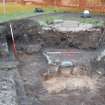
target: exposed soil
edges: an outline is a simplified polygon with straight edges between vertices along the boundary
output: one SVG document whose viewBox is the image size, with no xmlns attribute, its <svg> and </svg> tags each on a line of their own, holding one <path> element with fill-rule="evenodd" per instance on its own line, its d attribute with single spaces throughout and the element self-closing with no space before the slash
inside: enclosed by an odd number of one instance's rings
<svg viewBox="0 0 105 105">
<path fill-rule="evenodd" d="M 70 32 L 64 33 L 51 30 L 52 31 L 43 31 L 39 25 L 38 24 L 38 23 L 32 20 L 26 19 L 22 20 L 20 20 L 11 22 L 13 27 L 15 40 L 16 40 L 17 49 L 21 49 L 21 48 L 25 49 L 29 44 L 39 44 L 43 47 L 60 48 L 68 48 L 72 47 L 76 48 L 93 49 L 101 48 L 101 47 L 105 46 L 105 33 L 104 28 L 97 28 L 93 30 L 89 31 L 74 32 Z M 10 36 L 10 33 L 9 22 L 6 26 L 5 30 L 3 34 Z"/>
<path fill-rule="evenodd" d="M 105 78 L 104 74 L 100 75 L 95 72 L 92 75 L 92 77 L 87 75 L 77 75 L 78 73 L 75 76 L 75 71 L 74 74 L 69 74 L 64 72 L 63 75 L 57 76 L 56 75 L 52 76 L 47 80 L 45 81 L 43 78 L 43 74 L 47 72 L 49 68 L 47 62 L 47 61 L 43 55 L 42 56 L 42 51 L 46 48 L 53 48 L 51 49 L 60 48 L 64 49 L 69 48 L 74 48 L 83 49 L 91 51 L 97 51 L 101 48 L 105 47 L 105 31 L 104 27 L 102 28 L 97 28 L 94 30 L 89 31 L 73 32 L 64 33 L 51 30 L 52 31 L 43 31 L 37 22 L 33 21 L 35 20 L 24 19 L 24 20 L 11 21 L 13 27 L 14 35 L 16 43 L 18 61 L 20 62 L 18 66 L 18 72 L 20 76 L 23 86 L 24 94 L 23 98 L 19 93 L 21 89 L 20 87 L 18 91 L 18 96 L 20 101 L 19 105 L 105 105 Z M 4 30 L 2 33 L 3 35 L 7 35 L 7 37 L 10 37 L 10 31 L 8 23 L 5 23 Z M 93 67 L 99 62 L 94 62 L 94 59 L 91 63 L 91 70 L 95 69 L 97 69 Z M 103 61 L 102 65 L 104 65 L 105 64 Z M 99 64 L 100 68 L 101 64 Z"/>
<path fill-rule="evenodd" d="M 85 75 L 77 75 L 79 74 L 74 72 L 74 75 L 71 75 L 67 73 L 63 72 L 62 75 L 60 75 L 50 76 L 48 80 L 44 80 L 43 77 L 41 77 L 43 73 L 47 72 L 48 67 L 47 63 L 43 57 L 43 56 L 39 54 L 34 54 L 36 55 L 29 56 L 29 54 L 27 58 L 27 55 L 23 56 L 22 54 L 22 58 L 20 55 L 21 62 L 23 62 L 23 65 L 20 66 L 18 70 L 21 76 L 21 78 L 23 81 L 25 92 L 26 96 L 30 99 L 28 100 L 30 104 L 28 105 L 34 105 L 31 103 L 35 102 L 32 100 L 36 100 L 37 104 L 46 105 L 75 105 L 82 105 L 80 104 L 87 105 L 95 105 L 99 104 L 100 105 L 104 105 L 105 103 L 105 83 L 104 85 L 105 77 L 103 76 L 101 76 L 95 73 L 92 77 Z"/>
</svg>

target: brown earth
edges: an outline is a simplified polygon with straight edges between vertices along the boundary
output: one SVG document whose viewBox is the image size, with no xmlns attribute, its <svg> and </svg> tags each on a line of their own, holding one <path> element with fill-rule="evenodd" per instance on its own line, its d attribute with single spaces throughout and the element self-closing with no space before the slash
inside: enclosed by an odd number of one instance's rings
<svg viewBox="0 0 105 105">
<path fill-rule="evenodd" d="M 22 19 L 24 20 L 19 20 L 11 22 L 13 27 L 14 34 L 15 40 L 17 44 L 17 49 L 23 49 L 27 47 L 27 45 L 34 44 L 39 44 L 43 47 L 47 47 L 60 48 L 69 48 L 71 47 L 85 49 L 96 49 L 105 46 L 105 33 L 104 28 L 100 28 L 89 31 L 73 32 L 63 33 L 51 30 L 52 31 L 43 31 L 39 25 L 38 24 L 38 23 L 32 20 L 26 19 Z M 3 34 L 10 36 L 10 31 L 9 26 L 10 25 L 6 24 L 5 30 Z"/>
<path fill-rule="evenodd" d="M 24 100 L 21 99 L 20 105 L 105 105 L 105 77 L 103 76 L 100 77 L 99 75 L 95 74 L 91 77 L 85 77 L 83 76 L 78 78 L 73 76 L 72 79 L 75 82 L 72 82 L 70 78 L 66 77 L 62 79 L 62 77 L 58 78 L 52 78 L 53 83 L 51 84 L 51 81 L 47 81 L 47 86 L 45 80 L 43 84 L 43 79 L 41 74 L 47 71 L 48 67 L 47 62 L 43 56 L 41 51 L 45 48 L 71 48 L 71 47 L 75 48 L 86 49 L 91 50 L 100 48 L 105 46 L 105 32 L 104 30 L 100 28 L 92 31 L 87 31 L 83 32 L 83 31 L 77 33 L 75 32 L 64 33 L 51 31 L 43 31 L 39 25 L 35 22 L 31 20 L 23 19 L 25 20 L 12 21 L 12 25 L 13 27 L 17 50 L 18 55 L 18 59 L 20 63 L 18 67 L 18 71 L 24 87 L 24 92 L 27 98 Z M 10 38 L 10 30 L 8 25 L 6 22 L 5 26 L 5 30 L 2 34 L 7 35 L 7 38 Z M 48 93 L 48 85 L 50 88 L 52 84 L 52 90 L 50 90 L 52 94 L 51 95 L 49 91 Z M 57 93 L 52 91 L 57 88 L 58 90 L 57 90 L 58 92 L 60 88 L 60 92 Z M 65 81 L 67 82 L 67 87 L 69 88 L 68 91 L 65 87 Z M 75 87 L 75 83 L 76 85 L 78 80 L 79 81 L 77 86 Z M 39 48 L 39 50 L 32 50 L 34 49 L 38 48 L 37 49 Z M 87 86 L 86 82 L 87 83 L 89 84 Z M 80 86 L 77 89 L 76 87 Z M 90 91 L 92 90 L 91 89 L 96 91 Z M 57 84 L 59 83 L 60 85 Z M 88 86 L 89 88 L 86 87 Z"/>
</svg>

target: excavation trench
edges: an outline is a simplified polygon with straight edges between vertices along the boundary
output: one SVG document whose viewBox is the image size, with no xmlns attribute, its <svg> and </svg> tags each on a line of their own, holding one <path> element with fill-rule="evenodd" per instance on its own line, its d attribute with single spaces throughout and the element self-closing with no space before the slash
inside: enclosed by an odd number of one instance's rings
<svg viewBox="0 0 105 105">
<path fill-rule="evenodd" d="M 43 28 L 36 22 L 31 19 L 24 19 L 22 20 L 12 21 L 14 36 L 16 44 L 17 52 L 17 56 L 19 63 L 17 72 L 19 73 L 19 77 L 20 81 L 16 88 L 18 88 L 17 94 L 20 104 L 21 105 L 57 105 L 104 105 L 105 103 L 105 76 L 104 64 L 105 64 L 104 60 L 105 34 L 104 27 L 99 28 L 95 28 L 88 30 L 76 32 L 62 32 L 55 30 L 43 30 Z M 2 33 L 3 35 L 7 35 L 7 37 L 9 45 L 13 43 L 10 44 L 10 30 L 8 24 L 10 23 L 4 23 L 6 24 L 1 24 L 3 25 L 5 29 Z M 21 85 L 23 89 L 23 94 L 19 94 L 22 93 L 21 89 Z"/>
</svg>

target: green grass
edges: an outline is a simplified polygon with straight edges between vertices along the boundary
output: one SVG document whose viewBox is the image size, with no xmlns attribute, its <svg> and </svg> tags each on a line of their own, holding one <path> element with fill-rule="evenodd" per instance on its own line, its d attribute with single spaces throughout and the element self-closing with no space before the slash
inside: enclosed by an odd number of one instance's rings
<svg viewBox="0 0 105 105">
<path fill-rule="evenodd" d="M 51 24 L 55 21 L 54 20 L 58 19 L 62 19 L 58 16 L 54 17 L 55 16 L 47 16 L 47 14 L 43 16 L 42 17 L 42 18 L 39 22 L 40 24 L 45 26 L 49 24 Z"/>
<path fill-rule="evenodd" d="M 0 22 L 3 22 L 11 20 L 25 18 L 26 17 L 35 16 L 36 14 L 34 11 L 35 8 L 38 7 L 40 6 L 30 5 L 24 5 L 13 3 L 7 3 L 6 6 L 6 13 L 4 16 L 3 11 L 3 7 L 1 3 L 0 4 Z M 62 12 L 63 10 L 64 9 L 52 8 L 51 7 L 45 8 L 43 6 L 43 8 L 45 12 L 44 11 L 45 14 L 57 12 Z"/>
<path fill-rule="evenodd" d="M 47 7 L 47 8 L 43 6 L 31 5 L 33 4 L 29 5 L 24 5 L 13 3 L 7 3 L 6 6 L 6 13 L 4 16 L 3 11 L 3 6 L 1 2 L 0 5 L 0 22 L 4 22 L 12 20 L 24 18 L 26 17 L 35 16 L 36 14 L 34 11 L 34 10 L 36 7 L 40 7 L 44 9 L 45 12 L 44 12 L 46 15 L 42 16 L 42 19 L 40 23 L 46 25 L 46 23 L 49 24 L 53 22 L 53 20 L 58 19 L 62 19 L 62 17 L 53 17 L 53 16 L 51 17 L 47 16 L 47 14 L 51 13 L 60 12 L 58 13 L 62 12 L 61 13 L 65 11 L 69 11 L 76 12 L 80 11 L 79 9 L 77 10 L 78 9 L 67 8 L 69 9 L 65 8 L 67 9 L 63 8 L 51 7 Z M 89 18 L 91 19 L 81 19 L 80 22 L 83 23 L 88 23 L 93 24 L 97 26 L 101 26 L 105 23 L 102 21 L 100 21 L 95 19 Z"/>
<path fill-rule="evenodd" d="M 2 15 L 0 15 L 0 22 L 3 22 L 11 20 L 24 18 L 30 16 L 34 16 L 36 14 L 32 12 L 21 12 L 19 13 L 7 14 L 6 16 Z"/>
<path fill-rule="evenodd" d="M 80 21 L 81 23 L 88 24 L 92 24 L 96 27 L 101 27 L 105 25 L 104 21 L 103 20 L 99 20 L 91 18 L 84 18 L 83 20 L 83 17 Z"/>
<path fill-rule="evenodd" d="M 35 6 L 33 5 L 24 5 L 13 3 L 7 3 L 6 6 L 6 14 L 9 15 L 7 14 L 12 14 L 18 12 L 28 12 L 32 10 Z M 0 15 L 3 15 L 3 6 L 0 2 Z"/>
<path fill-rule="evenodd" d="M 56 21 L 57 19 L 60 20 L 58 19 L 63 20 L 71 20 L 76 21 L 76 18 L 68 18 L 70 19 L 63 18 L 59 16 L 51 16 L 43 15 L 41 19 L 42 20 L 39 20 L 40 25 L 43 26 L 48 26 L 48 25 L 53 23 L 55 19 Z M 95 27 L 101 27 L 105 26 L 105 22 L 102 20 L 100 20 L 92 18 L 77 18 L 77 21 L 80 21 L 80 23 L 85 24 L 91 24 Z"/>
<path fill-rule="evenodd" d="M 1 3 L 0 6 L 0 22 L 2 22 L 12 20 L 21 18 L 34 15 L 33 10 L 34 6 L 27 6 L 13 3 L 9 3 L 7 4 L 6 5 L 6 13 L 4 16 L 3 11 L 3 7 Z"/>
</svg>

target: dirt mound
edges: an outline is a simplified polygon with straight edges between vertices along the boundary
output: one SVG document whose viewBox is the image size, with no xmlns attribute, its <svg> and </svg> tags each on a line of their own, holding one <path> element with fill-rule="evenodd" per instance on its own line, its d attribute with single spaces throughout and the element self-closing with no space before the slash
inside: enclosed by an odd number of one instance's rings
<svg viewBox="0 0 105 105">
<path fill-rule="evenodd" d="M 41 44 L 42 47 L 46 47 L 61 48 L 68 48 L 72 47 L 86 49 L 97 49 L 97 48 L 105 46 L 105 32 L 103 28 L 101 30 L 101 28 L 89 31 L 72 32 L 70 32 L 64 33 L 51 30 L 50 31 L 46 31 L 42 30 L 41 26 L 36 22 L 32 20 L 26 19 L 21 19 L 23 20 L 12 21 L 11 23 L 13 27 L 13 29 L 15 40 L 17 45 L 17 49 L 25 48 L 23 47 L 32 44 Z M 9 23 L 5 23 L 5 31 L 1 34 L 10 36 L 10 32 Z"/>
<path fill-rule="evenodd" d="M 12 21 L 1 25 L 6 27 L 5 28 L 5 29 L 2 33 L 2 34 L 8 36 L 6 37 L 11 37 L 10 28 L 9 26 L 11 22 L 11 24 L 13 29 L 14 37 L 16 42 L 17 48 L 20 47 L 24 47 L 24 45 L 29 45 L 30 43 L 34 43 L 35 40 L 32 39 L 36 39 L 37 40 L 38 39 L 38 35 L 37 35 L 41 28 L 37 22 L 27 19 L 21 19 L 23 20 Z"/>
<path fill-rule="evenodd" d="M 32 34 L 30 35 L 34 34 L 33 35 L 39 31 L 40 31 L 40 27 L 38 23 L 29 19 L 20 19 L 22 20 L 17 20 L 6 23 L 5 22 L 6 28 L 5 32 L 9 34 L 7 35 L 10 35 L 10 31 L 9 24 L 11 23 L 13 28 L 14 36 L 16 37 L 17 36 L 21 36 L 21 37 L 25 34 Z"/>
<path fill-rule="evenodd" d="M 29 102 L 33 100 L 37 100 L 37 99 L 41 102 L 46 105 L 91 105 L 96 104 L 101 105 L 105 105 L 105 100 L 104 98 L 105 94 L 104 89 L 105 91 L 105 79 L 104 77 L 97 81 L 93 78 L 87 77 L 82 76 L 82 77 L 78 76 L 74 77 L 70 75 L 68 78 L 68 72 L 63 72 L 64 75 L 67 75 L 65 76 L 59 76 L 59 78 L 56 77 L 44 82 L 45 83 L 41 84 L 42 82 L 40 76 L 40 72 L 47 70 L 48 65 L 47 65 L 45 60 L 43 56 L 39 53 L 35 54 L 35 51 L 36 52 L 40 51 L 41 48 L 51 47 L 54 48 L 71 48 L 69 47 L 79 48 L 90 49 L 88 48 L 95 49 L 101 47 L 105 45 L 105 35 L 104 30 L 102 31 L 101 29 L 89 31 L 71 32 L 63 33 L 51 30 L 52 31 L 43 31 L 37 22 L 28 19 L 24 19 L 22 20 L 12 21 L 11 23 L 13 27 L 13 30 L 17 49 L 26 52 L 28 52 L 28 54 L 24 53 L 20 51 L 20 61 L 21 65 L 18 69 L 20 75 L 23 82 L 24 88 L 25 93 L 28 98 Z M 5 35 L 9 37 L 10 35 L 9 23 L 5 23 L 5 30 L 1 34 Z M 48 94 L 48 91 L 52 93 L 53 92 L 60 93 L 58 92 L 64 91 L 60 94 L 52 95 Z M 76 70 L 77 72 L 76 68 L 73 74 L 77 75 Z M 93 92 L 93 91 L 97 89 L 99 91 Z M 29 105 L 34 104 L 32 101 Z M 100 87 L 97 86 L 101 84 L 102 86 Z M 26 101 L 27 105 L 28 105 L 27 99 Z M 33 52 L 34 54 L 32 55 L 31 55 Z M 72 90 L 75 89 L 76 91 Z M 88 90 L 93 90 L 91 91 Z"/>
<path fill-rule="evenodd" d="M 89 31 L 81 31 L 77 33 L 78 32 L 72 32 L 64 33 L 51 31 L 47 31 L 41 35 L 41 40 L 42 38 L 46 47 L 51 47 L 64 48 L 68 48 L 72 47 L 79 48 L 89 49 L 90 48 L 95 49 L 105 45 L 104 41 L 105 39 L 105 33 L 103 34 L 102 35 L 100 28 L 99 30 Z"/>
</svg>

